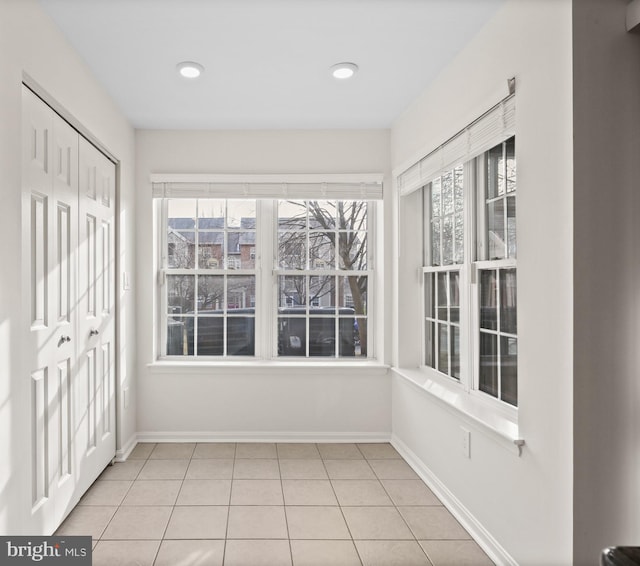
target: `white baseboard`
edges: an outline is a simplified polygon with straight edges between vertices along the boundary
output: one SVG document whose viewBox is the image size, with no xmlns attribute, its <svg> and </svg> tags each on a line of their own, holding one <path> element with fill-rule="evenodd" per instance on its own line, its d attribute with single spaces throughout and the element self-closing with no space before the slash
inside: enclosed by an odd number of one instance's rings
<svg viewBox="0 0 640 566">
<path fill-rule="evenodd" d="M 325 442 L 340 443 L 359 442 L 363 443 L 382 442 L 388 442 L 392 439 L 390 432 L 354 432 L 350 433 L 334 432 L 280 432 L 245 431 L 241 432 L 137 432 L 137 442 L 272 442 L 321 443 Z"/>
<path fill-rule="evenodd" d="M 517 562 L 513 558 L 469 511 L 434 473 L 424 464 L 420 458 L 399 439 L 396 435 L 392 435 L 391 443 L 407 462 L 466 530 L 491 559 L 499 566 L 517 566 Z"/>
<path fill-rule="evenodd" d="M 138 436 L 135 432 L 121 448 L 116 451 L 115 461 L 120 462 L 124 462 L 129 456 L 139 441 Z"/>
</svg>

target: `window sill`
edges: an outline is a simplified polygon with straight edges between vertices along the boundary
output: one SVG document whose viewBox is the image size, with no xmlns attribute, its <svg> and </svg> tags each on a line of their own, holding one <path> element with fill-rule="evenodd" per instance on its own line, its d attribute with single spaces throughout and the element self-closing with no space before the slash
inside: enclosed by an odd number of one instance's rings
<svg viewBox="0 0 640 566">
<path fill-rule="evenodd" d="M 177 372 L 188 375 L 211 375 L 213 371 L 237 375 L 256 375 L 275 374 L 279 375 L 297 373 L 301 376 L 313 376 L 326 375 L 327 372 L 345 374 L 387 375 L 390 366 L 374 361 L 339 361 L 333 362 L 303 361 L 258 360 L 218 361 L 212 360 L 198 361 L 159 360 L 146 365 L 151 374 L 173 374 Z"/>
<path fill-rule="evenodd" d="M 446 409 L 455 413 L 471 423 L 478 426 L 496 440 L 510 450 L 521 456 L 525 441 L 520 436 L 517 421 L 501 413 L 484 400 L 466 391 L 457 384 L 449 383 L 430 377 L 426 371 L 419 369 L 393 368 L 393 373 L 436 400 Z"/>
</svg>

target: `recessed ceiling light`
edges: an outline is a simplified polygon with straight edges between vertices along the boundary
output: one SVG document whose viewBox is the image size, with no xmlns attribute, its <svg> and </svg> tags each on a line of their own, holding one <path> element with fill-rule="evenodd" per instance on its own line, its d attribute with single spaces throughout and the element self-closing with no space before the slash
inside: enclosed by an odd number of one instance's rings
<svg viewBox="0 0 640 566">
<path fill-rule="evenodd" d="M 204 71 L 204 67 L 198 63 L 189 61 L 178 63 L 177 67 L 178 71 L 182 77 L 192 79 L 199 77 Z"/>
<path fill-rule="evenodd" d="M 344 62 L 333 65 L 330 69 L 332 76 L 337 79 L 346 79 L 350 78 L 357 72 L 358 68 L 356 64 L 349 62 Z"/>
</svg>

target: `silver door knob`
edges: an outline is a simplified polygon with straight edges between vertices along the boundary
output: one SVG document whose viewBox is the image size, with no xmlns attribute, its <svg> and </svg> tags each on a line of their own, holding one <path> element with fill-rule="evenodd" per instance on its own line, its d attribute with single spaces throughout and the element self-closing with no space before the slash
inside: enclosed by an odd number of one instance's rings
<svg viewBox="0 0 640 566">
<path fill-rule="evenodd" d="M 99 334 L 99 330 L 95 329 L 91 329 L 89 335 L 92 336 L 97 336 Z"/>
</svg>

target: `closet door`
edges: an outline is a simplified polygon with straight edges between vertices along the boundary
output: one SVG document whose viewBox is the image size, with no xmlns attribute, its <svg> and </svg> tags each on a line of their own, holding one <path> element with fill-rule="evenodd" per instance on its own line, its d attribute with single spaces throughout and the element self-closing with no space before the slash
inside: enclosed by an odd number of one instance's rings
<svg viewBox="0 0 640 566">
<path fill-rule="evenodd" d="M 78 425 L 78 446 L 79 464 L 84 474 L 79 488 L 83 492 L 111 460 L 115 454 L 115 278 L 115 165 L 84 138 L 79 138 L 79 274 L 78 307 L 79 317 L 78 388 L 77 408 L 80 418 Z"/>
<path fill-rule="evenodd" d="M 25 396 L 30 425 L 28 430 L 15 432 L 30 454 L 30 497 L 32 522 L 45 533 L 52 531 L 66 512 L 74 493 L 73 438 L 74 418 L 72 406 L 77 337 L 77 323 L 75 307 L 76 284 L 75 252 L 77 245 L 77 177 L 78 135 L 27 89 L 23 89 L 23 231 L 25 256 L 24 287 L 26 295 L 26 332 L 24 353 L 28 370 Z"/>
<path fill-rule="evenodd" d="M 30 427 L 12 432 L 29 454 L 29 482 L 30 524 L 21 526 L 22 533 L 50 535 L 115 455 L 115 208 L 115 165 L 83 138 L 28 89 L 23 87 L 23 217 L 24 339 L 25 378 L 21 396 Z"/>
</svg>

